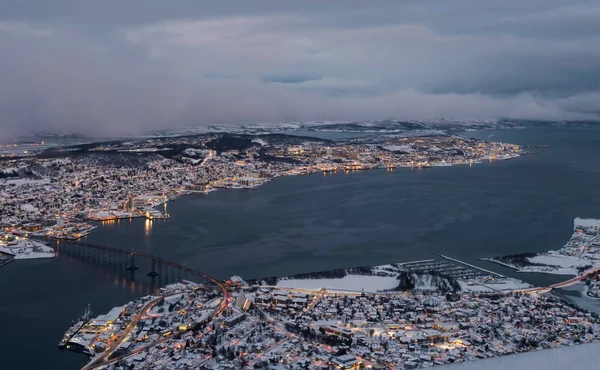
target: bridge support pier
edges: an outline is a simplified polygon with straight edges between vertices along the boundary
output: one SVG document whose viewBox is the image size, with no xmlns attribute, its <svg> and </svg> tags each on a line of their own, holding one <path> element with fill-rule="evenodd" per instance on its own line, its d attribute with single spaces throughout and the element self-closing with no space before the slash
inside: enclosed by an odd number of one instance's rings
<svg viewBox="0 0 600 370">
<path fill-rule="evenodd" d="M 135 256 L 132 252 L 130 255 L 130 259 L 128 267 L 127 265 L 126 268 L 127 270 L 131 270 L 131 271 L 139 269 L 139 268 L 134 262 L 134 256 Z"/>
<path fill-rule="evenodd" d="M 156 265 L 157 261 L 154 259 L 152 259 L 152 264 L 151 271 L 146 274 L 149 276 L 154 277 L 159 275 L 159 273 L 156 268 Z M 160 262 L 157 263 L 159 263 L 160 266 Z"/>
</svg>

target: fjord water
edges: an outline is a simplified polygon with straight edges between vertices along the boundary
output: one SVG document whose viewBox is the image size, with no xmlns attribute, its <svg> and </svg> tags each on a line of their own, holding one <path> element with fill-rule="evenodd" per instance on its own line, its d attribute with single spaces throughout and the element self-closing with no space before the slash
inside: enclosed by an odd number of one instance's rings
<svg viewBox="0 0 600 370">
<path fill-rule="evenodd" d="M 336 268 L 434 258 L 433 253 L 443 254 L 540 284 L 556 281 L 561 277 L 533 274 L 514 274 L 507 269 L 476 260 L 485 257 L 560 248 L 571 237 L 573 217 L 600 217 L 600 200 L 596 194 L 600 184 L 600 128 L 552 128 L 475 132 L 467 135 L 484 139 L 527 145 L 545 144 L 550 148 L 530 149 L 538 153 L 508 161 L 497 161 L 477 165 L 418 170 L 402 169 L 279 178 L 256 190 L 221 190 L 207 194 L 185 196 L 167 205 L 173 219 L 166 221 L 127 220 L 100 226 L 85 242 L 146 250 L 222 278 L 236 274 L 248 278 L 283 275 Z M 64 331 L 89 302 L 97 314 L 151 291 L 150 279 L 143 270 L 137 272 L 133 283 L 125 274 L 62 254 L 50 261 L 16 261 L 0 269 L 0 314 L 4 319 L 0 347 L 4 369 L 76 369 L 86 361 L 84 357 L 56 350 L 56 345 Z"/>
<path fill-rule="evenodd" d="M 571 236 L 573 217 L 600 217 L 599 199 L 594 195 L 600 184 L 600 131 L 588 129 L 533 129 L 495 132 L 479 132 L 472 135 L 502 141 L 532 144 L 547 144 L 550 148 L 530 149 L 540 153 L 512 160 L 475 165 L 417 170 L 399 169 L 389 172 L 385 170 L 305 176 L 282 177 L 253 191 L 227 190 L 183 197 L 167 205 L 173 219 L 153 223 L 147 227 L 143 219 L 109 224 L 87 238 L 87 242 L 123 246 L 135 246 L 174 260 L 181 261 L 219 277 L 227 277 L 236 274 L 247 278 L 430 258 L 432 252 L 467 259 L 558 248 Z"/>
</svg>

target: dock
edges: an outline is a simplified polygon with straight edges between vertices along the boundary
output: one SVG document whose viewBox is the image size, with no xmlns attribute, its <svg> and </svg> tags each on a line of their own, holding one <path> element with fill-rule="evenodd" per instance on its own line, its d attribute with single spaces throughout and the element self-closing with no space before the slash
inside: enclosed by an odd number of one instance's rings
<svg viewBox="0 0 600 370">
<path fill-rule="evenodd" d="M 489 274 L 492 275 L 503 278 L 507 277 L 503 275 L 477 266 L 458 260 L 441 254 L 439 256 L 447 260 L 470 267 L 470 268 L 479 270 Z"/>
<path fill-rule="evenodd" d="M 8 258 L 6 259 L 0 260 L 0 268 L 14 261 L 14 258 Z"/>
</svg>

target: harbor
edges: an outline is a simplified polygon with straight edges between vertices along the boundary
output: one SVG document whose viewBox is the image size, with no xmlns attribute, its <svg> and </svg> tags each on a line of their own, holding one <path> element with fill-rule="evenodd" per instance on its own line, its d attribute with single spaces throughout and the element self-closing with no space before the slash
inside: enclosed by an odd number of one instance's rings
<svg viewBox="0 0 600 370">
<path fill-rule="evenodd" d="M 85 310 L 83 314 L 77 320 L 65 333 L 63 339 L 59 342 L 58 347 L 60 349 L 64 349 L 71 350 L 75 352 L 79 352 L 88 355 L 92 354 L 90 352 L 73 340 L 76 335 L 78 335 L 82 328 L 90 321 L 92 312 L 88 303 L 88 306 Z"/>
</svg>

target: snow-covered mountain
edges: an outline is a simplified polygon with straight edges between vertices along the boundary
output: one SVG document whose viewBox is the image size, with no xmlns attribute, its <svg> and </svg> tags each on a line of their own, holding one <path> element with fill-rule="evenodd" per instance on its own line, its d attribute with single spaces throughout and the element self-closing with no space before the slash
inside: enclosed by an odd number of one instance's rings
<svg viewBox="0 0 600 370">
<path fill-rule="evenodd" d="M 240 126 L 222 125 L 199 126 L 178 130 L 157 132 L 152 134 L 158 136 L 173 136 L 190 135 L 211 132 L 224 132 L 246 134 L 289 133 L 296 131 L 358 132 L 367 133 L 408 133 L 425 135 L 430 134 L 452 134 L 460 132 L 493 129 L 503 129 L 520 128 L 536 126 L 577 126 L 600 125 L 600 122 L 588 121 L 544 121 L 501 119 L 478 120 L 436 119 L 434 120 L 382 120 L 360 121 L 323 121 L 301 122 L 286 122 L 274 124 L 268 123 L 254 123 Z"/>
</svg>

